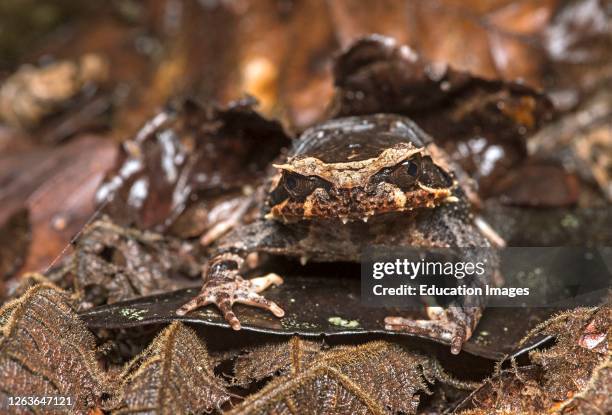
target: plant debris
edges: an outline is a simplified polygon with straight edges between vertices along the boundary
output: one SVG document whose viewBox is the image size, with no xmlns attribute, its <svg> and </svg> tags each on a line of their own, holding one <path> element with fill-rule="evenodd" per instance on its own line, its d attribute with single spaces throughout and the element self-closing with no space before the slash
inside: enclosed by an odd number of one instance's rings
<svg viewBox="0 0 612 415">
<path fill-rule="evenodd" d="M 461 162 L 462 166 L 470 176 L 479 182 L 485 195 L 495 178 L 523 160 L 527 152 L 525 138 L 552 116 L 552 105 L 545 96 L 521 84 L 480 78 L 469 73 L 455 70 L 443 64 L 427 62 L 406 45 L 401 45 L 390 38 L 374 35 L 357 41 L 339 57 L 334 68 L 335 82 L 338 88 L 334 116 L 340 116 L 385 113 L 396 113 L 408 116 L 443 145 L 450 155 Z"/>
<path fill-rule="evenodd" d="M 179 322 L 175 322 L 162 331 L 142 353 L 127 364 L 121 377 L 122 382 L 120 403 L 114 408 L 113 413 L 146 413 L 169 414 L 210 412 L 215 409 L 219 410 L 220 406 L 229 399 L 224 382 L 214 374 L 206 348 L 194 331 Z"/>
<path fill-rule="evenodd" d="M 435 360 L 406 350 L 399 345 L 383 342 L 372 342 L 356 346 L 340 346 L 312 357 L 312 345 L 293 339 L 288 346 L 281 346 L 281 351 L 265 355 L 256 352 L 250 355 L 264 360 L 264 366 L 272 368 L 278 363 L 269 361 L 280 354 L 282 363 L 289 364 L 288 368 L 278 368 L 287 373 L 273 379 L 260 391 L 251 395 L 242 403 L 228 412 L 229 414 L 304 413 L 366 413 L 383 414 L 400 412 L 410 414 L 416 413 L 419 402 L 419 392 L 430 393 L 427 385 L 438 380 L 451 383 L 462 388 L 473 388 L 475 384 L 458 382 L 446 374 Z M 289 351 L 290 359 L 286 359 Z"/>
<path fill-rule="evenodd" d="M 108 304 L 133 298 L 176 289 L 189 284 L 190 279 L 199 277 L 200 265 L 197 259 L 197 247 L 190 243 L 170 238 L 151 232 L 121 227 L 104 218 L 88 226 L 76 242 L 75 251 L 69 267 L 64 271 L 70 274 L 74 285 L 74 290 L 80 300 L 80 309 L 86 309 L 96 305 Z"/>
<path fill-rule="evenodd" d="M 580 308 L 552 317 L 530 333 L 525 340 L 540 333 L 556 336 L 556 344 L 548 349 L 535 349 L 529 353 L 532 366 L 516 367 L 499 373 L 489 380 L 461 405 L 461 409 L 473 408 L 460 413 L 466 415 L 519 413 L 534 414 L 539 413 L 596 414 L 607 413 L 612 405 L 610 384 L 612 386 L 611 355 L 609 345 L 611 333 L 612 309 L 609 303 L 601 307 L 592 309 Z"/>
<path fill-rule="evenodd" d="M 7 414 L 15 408 L 9 407 L 9 397 L 24 396 L 46 396 L 67 397 L 71 400 L 70 406 L 57 408 L 64 412 L 81 413 L 106 405 L 112 391 L 109 386 L 106 376 L 101 370 L 95 357 L 95 340 L 75 313 L 67 294 L 48 284 L 41 284 L 32 288 L 23 296 L 5 305 L 0 311 L 1 336 L 0 345 L 0 410 Z M 35 408 L 31 406 L 29 412 L 34 413 Z"/>
<path fill-rule="evenodd" d="M 319 355 L 323 348 L 320 343 L 312 341 L 305 340 L 295 336 L 288 341 L 276 344 L 267 344 L 256 348 L 238 357 L 234 365 L 234 383 L 240 385 L 245 386 L 255 381 L 259 381 L 273 376 L 284 375 L 300 371 L 300 367 L 307 366 Z"/>
<path fill-rule="evenodd" d="M 66 0 L 5 0 L 0 3 L 0 208 L 0 332 L 0 413 L 152 414 L 369 413 L 470 414 L 612 414 L 611 303 L 594 308 L 487 308 L 459 356 L 451 355 L 444 340 L 385 330 L 384 317 L 394 314 L 419 321 L 437 313 L 436 309 L 365 308 L 360 299 L 359 263 L 319 263 L 296 247 L 296 260 L 283 259 L 284 249 L 254 252 L 245 259 L 244 279 L 277 272 L 285 283 L 264 293 L 286 312 L 282 319 L 239 303 L 234 307 L 243 329 L 234 332 L 213 305 L 179 316 L 175 311 L 197 293 L 208 257 L 223 245 L 225 233 L 247 230 L 233 240 L 246 242 L 268 234 L 250 226 L 267 187 L 273 165 L 285 157 L 294 137 L 330 118 L 385 112 L 414 119 L 450 157 L 447 164 L 464 168 L 455 177 L 472 204 L 474 216 L 488 235 L 498 234 L 510 246 L 579 246 L 600 250 L 612 244 L 612 9 L 606 0 L 464 0 L 381 0 L 377 2 L 308 0 L 114 0 L 110 2 L 77 2 Z M 69 406 L 11 405 L 9 397 L 68 397 Z M 305 234 L 332 255 L 336 251 L 334 228 L 326 239 Z M 525 270 L 524 278 L 541 278 L 540 269 Z M 366 225 L 385 240 L 374 219 Z M 351 145 L 352 159 L 362 154 L 357 143 Z M 545 284 L 545 294 L 557 289 L 555 284 Z"/>
<path fill-rule="evenodd" d="M 177 104 L 178 108 L 163 111 L 145 124 L 132 141 L 126 141 L 117 171 L 109 175 L 96 194 L 98 203 L 102 204 L 106 213 L 119 224 L 160 231 L 164 231 L 171 227 L 179 236 L 193 236 L 213 228 L 221 223 L 231 223 L 235 209 L 248 208 L 248 190 L 254 188 L 264 169 L 289 141 L 279 122 L 266 120 L 253 109 L 257 102 L 251 98 L 230 103 L 226 109 L 213 106 L 204 107 L 190 100 Z M 179 218 L 191 205 L 195 208 L 186 212 L 188 220 Z M 228 194 L 236 199 L 235 204 L 228 200 Z"/>
<path fill-rule="evenodd" d="M 81 56 L 77 61 L 65 61 L 55 62 L 39 69 L 28 65 L 22 67 L 5 81 L 0 87 L 0 116 L 7 124 L 23 128 L 29 128 L 35 126 L 46 116 L 58 110 L 90 84 L 97 84 L 104 83 L 108 78 L 108 63 L 100 56 L 93 54 Z"/>
</svg>

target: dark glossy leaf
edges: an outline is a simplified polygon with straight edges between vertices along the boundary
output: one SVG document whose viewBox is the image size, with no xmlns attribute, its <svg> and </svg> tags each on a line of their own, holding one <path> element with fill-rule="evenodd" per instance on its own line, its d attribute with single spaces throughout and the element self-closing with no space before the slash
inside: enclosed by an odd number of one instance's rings
<svg viewBox="0 0 612 415">
<path fill-rule="evenodd" d="M 122 376 L 121 401 L 112 412 L 118 414 L 128 413 L 147 414 L 180 414 L 209 412 L 220 407 L 229 397 L 222 380 L 215 376 L 206 348 L 195 332 L 179 322 L 175 322 L 161 332 L 144 351 L 127 365 Z"/>
<path fill-rule="evenodd" d="M 286 335 L 298 334 L 308 337 L 356 337 L 366 339 L 374 335 L 386 335 L 394 338 L 415 339 L 412 334 L 385 331 L 383 321 L 387 315 L 419 315 L 417 311 L 383 308 L 365 308 L 360 301 L 360 284 L 358 278 L 342 278 L 289 275 L 283 285 L 266 291 L 267 298 L 282 305 L 285 311 L 285 317 L 281 319 L 252 307 L 236 306 L 237 314 L 241 318 L 242 331 Z M 196 293 L 198 287 L 94 308 L 80 315 L 91 328 L 123 328 L 170 322 L 178 320 L 210 327 L 222 327 L 230 331 L 229 325 L 213 307 L 207 307 L 183 316 L 176 315 L 176 310 Z M 501 359 L 504 355 L 515 351 L 516 345 L 526 332 L 550 315 L 550 310 L 533 308 L 515 309 L 510 313 L 505 308 L 491 308 L 485 312 L 473 336 L 461 349 L 467 353 L 492 359 Z M 428 347 L 434 347 L 430 342 Z"/>
<path fill-rule="evenodd" d="M 63 413 L 84 413 L 89 410 L 106 404 L 112 390 L 108 385 L 106 375 L 102 373 L 95 358 L 94 348 L 95 344 L 94 339 L 71 307 L 68 295 L 51 285 L 41 284 L 32 288 L 23 296 L 5 305 L 0 311 L 1 336 L 0 342 L 0 410 L 4 413 L 11 413 L 15 408 L 8 406 L 8 397 L 23 396 L 35 396 L 42 397 L 53 396 L 70 398 L 73 405 L 56 408 Z M 43 407 L 23 407 L 23 413 L 40 413 Z"/>
<path fill-rule="evenodd" d="M 498 201 L 490 200 L 484 205 L 484 216 L 488 223 L 505 239 L 509 246 L 582 246 L 586 244 L 594 246 L 610 246 L 612 242 L 612 210 L 607 207 L 528 209 L 511 206 L 502 206 Z"/>
<path fill-rule="evenodd" d="M 255 356 L 262 358 L 268 367 L 281 363 L 287 373 L 270 381 L 262 390 L 249 396 L 243 403 L 229 411 L 230 414 L 292 414 L 296 413 L 311 414 L 328 413 L 383 414 L 400 412 L 410 414 L 415 413 L 419 402 L 419 393 L 429 393 L 428 384 L 438 380 L 450 382 L 461 388 L 468 388 L 474 385 L 456 381 L 446 375 L 437 362 L 430 358 L 410 352 L 398 345 L 384 342 L 372 342 L 357 346 L 341 346 L 320 353 L 313 358 L 309 345 L 293 339 L 287 346 L 278 346 L 282 349 L 265 357 L 256 351 Z M 273 361 L 280 356 L 280 361 Z"/>
</svg>

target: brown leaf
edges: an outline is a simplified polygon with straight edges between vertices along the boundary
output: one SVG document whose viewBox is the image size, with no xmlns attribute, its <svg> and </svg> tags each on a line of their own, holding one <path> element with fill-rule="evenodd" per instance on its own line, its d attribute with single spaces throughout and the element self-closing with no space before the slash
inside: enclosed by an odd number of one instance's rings
<svg viewBox="0 0 612 415">
<path fill-rule="evenodd" d="M 612 332 L 612 310 L 609 304 L 595 309 L 580 308 L 560 314 L 543 323 L 529 334 L 525 340 L 540 333 L 557 336 L 557 343 L 549 349 L 531 351 L 529 357 L 535 365 L 524 367 L 515 367 L 497 374 L 476 391 L 461 405 L 461 409 L 467 409 L 460 414 L 473 415 L 517 413 L 568 413 L 595 414 L 610 413 L 612 409 L 612 400 L 610 392 L 612 381 L 612 357 L 607 347 L 607 342 Z M 593 348 L 585 347 L 584 336 L 595 336 L 598 340 Z M 604 343 L 606 347 L 600 347 Z"/>
<path fill-rule="evenodd" d="M 586 182 L 596 182 L 605 196 L 612 202 L 612 88 L 601 88 L 597 93 L 584 100 L 574 111 L 565 114 L 541 130 L 529 139 L 529 150 L 536 157 L 542 158 L 546 157 L 560 159 L 568 170 L 577 174 Z"/>
<path fill-rule="evenodd" d="M 104 204 L 105 210 L 120 225 L 134 225 L 141 229 L 165 230 L 175 222 L 188 206 L 197 201 L 211 201 L 203 216 L 213 216 L 214 206 L 228 201 L 220 196 L 239 190 L 237 197 L 244 197 L 242 190 L 245 185 L 254 186 L 267 165 L 279 154 L 281 148 L 289 142 L 280 124 L 261 117 L 254 109 L 256 101 L 249 98 L 231 103 L 227 108 L 220 108 L 210 105 L 205 108 L 190 100 L 180 104 L 178 109 L 163 111 L 144 125 L 134 139 L 125 143 L 122 158 L 116 171 L 110 174 L 98 191 L 96 196 L 99 203 Z M 215 220 L 223 221 L 231 211 Z M 212 220 L 205 224 L 211 228 L 214 224 Z"/>
<path fill-rule="evenodd" d="M 25 260 L 30 242 L 31 232 L 29 220 L 29 215 L 27 209 L 22 209 L 13 214 L 5 223 L 0 223 L 0 281 L 3 284 L 17 272 Z M 6 294 L 6 290 L 4 286 L 0 291 L 0 299 Z"/>
<path fill-rule="evenodd" d="M 116 145 L 106 138 L 98 136 L 81 136 L 64 145 L 52 148 L 41 146 L 27 151 L 21 151 L 0 156 L 0 163 L 3 167 L 0 172 L 0 224 L 18 210 L 27 207 L 32 230 L 31 244 L 22 271 L 40 271 L 47 267 L 66 248 L 72 238 L 90 218 L 95 209 L 94 194 L 106 171 L 113 163 L 116 152 Z"/>
<path fill-rule="evenodd" d="M 234 368 L 235 380 L 237 384 L 243 385 L 279 374 L 285 375 L 286 374 L 299 372 L 302 366 L 308 366 L 312 361 L 321 351 L 321 345 L 315 342 L 302 340 L 300 337 L 294 337 L 288 342 L 277 344 L 267 344 L 248 352 L 244 355 L 239 356 L 236 360 Z"/>
<path fill-rule="evenodd" d="M 409 1 L 382 0 L 365 8 L 358 0 L 341 0 L 331 3 L 331 13 L 335 20 L 336 31 L 344 46 L 365 35 L 377 33 L 393 37 L 401 42 L 409 45 L 430 60 L 449 63 L 454 67 L 489 78 L 500 78 L 508 80 L 523 79 L 536 86 L 540 85 L 542 74 L 541 67 L 545 59 L 536 37 L 550 20 L 557 4 L 556 0 L 503 1 L 451 0 Z"/>
<path fill-rule="evenodd" d="M 117 414 L 128 413 L 180 414 L 209 412 L 220 407 L 229 397 L 222 380 L 215 376 L 211 362 L 205 346 L 194 331 L 179 322 L 175 322 L 162 331 L 145 351 L 126 366 L 122 378 L 122 397 L 120 405 L 112 412 Z"/>
<path fill-rule="evenodd" d="M 78 60 L 67 60 L 55 62 L 43 67 L 37 68 L 30 65 L 24 65 L 6 80 L 0 87 L 0 116 L 7 124 L 21 128 L 31 128 L 39 124 L 43 118 L 60 110 L 85 89 L 85 87 L 105 82 L 108 78 L 108 63 L 101 56 L 93 54 L 82 55 Z"/>
<path fill-rule="evenodd" d="M 594 310 L 579 308 L 560 315 L 542 324 L 541 332 L 545 334 L 554 335 L 558 338 L 555 346 L 547 350 L 535 350 L 530 353 L 530 360 L 544 368 L 545 372 L 543 387 L 553 400 L 562 400 L 580 391 L 589 384 L 595 368 L 605 360 L 609 361 L 612 357 L 608 352 L 600 353 L 596 350 L 589 349 L 581 346 L 581 339 L 590 322 L 597 320 L 601 329 L 609 339 L 612 334 L 612 306 L 609 304 Z"/>
<path fill-rule="evenodd" d="M 23 296 L 5 305 L 0 311 L 1 336 L 0 342 L 0 408 L 5 414 L 14 411 L 15 407 L 8 407 L 8 396 L 58 396 L 69 397 L 73 403 L 72 407 L 55 407 L 62 413 L 84 413 L 88 410 L 104 404 L 111 391 L 108 386 L 106 377 L 101 371 L 96 361 L 94 351 L 95 344 L 93 336 L 89 333 L 72 308 L 67 294 L 48 284 L 41 284 L 32 288 Z M 24 413 L 42 412 L 44 407 L 22 407 Z"/>
<path fill-rule="evenodd" d="M 510 170 L 507 175 L 498 181 L 492 195 L 499 196 L 503 203 L 513 205 L 535 207 L 562 207 L 574 205 L 578 200 L 580 192 L 580 184 L 576 176 L 565 171 L 564 167 L 554 163 L 537 160 L 530 160 L 515 169 Z"/>
<path fill-rule="evenodd" d="M 453 380 L 444 373 L 437 362 L 431 358 L 410 352 L 398 345 L 380 341 L 354 346 L 340 346 L 316 355 L 312 343 L 293 339 L 290 343 L 271 353 L 264 364 L 267 369 L 253 371 L 253 364 L 239 364 L 241 377 L 253 378 L 279 370 L 287 374 L 272 379 L 261 391 L 249 396 L 243 403 L 231 410 L 228 414 L 236 414 L 353 413 L 415 413 L 419 402 L 418 392 L 428 393 L 428 382 L 432 383 L 436 379 L 453 382 L 460 387 L 474 386 Z M 259 359 L 269 349 L 261 349 L 253 354 Z"/>
<path fill-rule="evenodd" d="M 527 153 L 525 137 L 539 128 L 542 122 L 550 118 L 552 111 L 551 104 L 545 96 L 521 84 L 481 78 L 466 72 L 456 70 L 442 63 L 434 63 L 423 59 L 407 46 L 396 43 L 393 39 L 375 35 L 361 39 L 355 43 L 338 58 L 334 69 L 335 83 L 339 89 L 336 97 L 335 116 L 370 114 L 382 112 L 397 113 L 412 118 L 456 159 L 471 176 L 480 183 L 483 194 L 487 194 L 492 181 L 511 167 L 522 161 Z"/>
<path fill-rule="evenodd" d="M 198 277 L 201 264 L 196 261 L 196 251 L 192 244 L 151 232 L 118 226 L 105 217 L 88 226 L 77 240 L 71 266 L 67 270 L 71 275 L 75 291 L 79 298 L 81 310 L 96 305 L 100 305 L 182 288 L 192 281 L 184 277 Z"/>
</svg>

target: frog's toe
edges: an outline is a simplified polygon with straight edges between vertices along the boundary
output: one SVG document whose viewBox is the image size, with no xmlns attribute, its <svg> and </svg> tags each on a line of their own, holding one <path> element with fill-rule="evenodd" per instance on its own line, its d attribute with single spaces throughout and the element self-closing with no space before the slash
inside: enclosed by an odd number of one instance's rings
<svg viewBox="0 0 612 415">
<path fill-rule="evenodd" d="M 466 328 L 460 324 L 448 321 L 438 320 L 416 320 L 400 317 L 386 317 L 384 321 L 385 323 L 385 329 L 389 330 L 405 332 L 434 339 L 437 339 L 445 343 L 451 343 L 451 354 L 459 354 L 463 344 L 468 338 Z"/>
<path fill-rule="evenodd" d="M 275 274 L 268 274 L 268 275 L 250 280 L 246 280 L 238 276 L 233 281 L 217 283 L 215 280 L 205 283 L 199 294 L 179 308 L 176 313 L 182 316 L 193 310 L 207 305 L 214 304 L 220 311 L 225 319 L 234 330 L 240 330 L 241 326 L 240 321 L 232 310 L 233 304 L 238 303 L 265 309 L 269 311 L 278 317 L 284 317 L 284 310 L 272 301 L 268 300 L 258 293 L 273 285 L 279 285 L 283 282 L 282 278 Z"/>
</svg>

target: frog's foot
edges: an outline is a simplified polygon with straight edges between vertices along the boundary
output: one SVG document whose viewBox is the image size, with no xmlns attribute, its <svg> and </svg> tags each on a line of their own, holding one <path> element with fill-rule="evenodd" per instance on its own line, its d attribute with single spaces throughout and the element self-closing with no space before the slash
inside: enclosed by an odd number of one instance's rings
<svg viewBox="0 0 612 415">
<path fill-rule="evenodd" d="M 238 303 L 261 308 L 268 310 L 279 318 L 284 316 L 284 310 L 275 303 L 258 294 L 272 285 L 279 285 L 283 283 L 282 278 L 276 274 L 271 273 L 264 276 L 247 280 L 238 275 L 233 276 L 230 280 L 213 279 L 206 282 L 198 295 L 178 309 L 176 313 L 182 315 L 201 307 L 212 304 L 217 306 L 226 320 L 234 330 L 240 330 L 241 325 L 238 319 L 232 310 L 233 303 Z"/>
<path fill-rule="evenodd" d="M 481 313 L 481 309 L 476 307 L 470 308 L 452 307 L 445 309 L 438 307 L 427 307 L 427 313 L 431 320 L 414 320 L 401 317 L 385 317 L 385 329 L 390 330 L 406 332 L 440 340 L 451 345 L 451 353 L 457 355 L 461 350 L 462 346 L 471 336 L 474 328 L 479 320 Z"/>
</svg>

